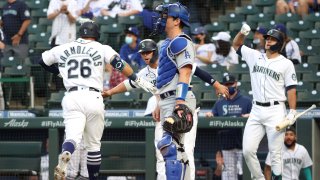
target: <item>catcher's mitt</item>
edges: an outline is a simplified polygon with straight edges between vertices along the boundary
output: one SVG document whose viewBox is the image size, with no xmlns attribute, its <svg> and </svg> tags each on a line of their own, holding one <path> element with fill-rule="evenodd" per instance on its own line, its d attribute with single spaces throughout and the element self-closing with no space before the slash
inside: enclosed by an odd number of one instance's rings
<svg viewBox="0 0 320 180">
<path fill-rule="evenodd" d="M 184 104 L 177 104 L 171 116 L 167 117 L 164 122 L 163 125 L 163 129 L 168 132 L 173 134 L 176 133 L 186 133 L 190 131 L 193 125 L 193 115 L 189 108 Z"/>
</svg>

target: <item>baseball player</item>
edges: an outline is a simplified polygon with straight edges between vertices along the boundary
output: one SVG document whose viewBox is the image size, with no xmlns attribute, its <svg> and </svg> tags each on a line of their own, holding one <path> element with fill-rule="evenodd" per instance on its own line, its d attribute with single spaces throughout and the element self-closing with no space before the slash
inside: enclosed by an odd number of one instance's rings
<svg viewBox="0 0 320 180">
<path fill-rule="evenodd" d="M 282 150 L 282 163 L 283 167 L 282 180 L 299 180 L 299 176 L 301 169 L 302 169 L 306 180 L 312 180 L 311 165 L 312 167 L 313 163 L 305 147 L 297 143 L 296 142 L 297 138 L 296 136 L 296 132 L 293 126 L 289 126 L 286 130 L 285 134 L 284 143 L 285 147 Z M 265 167 L 264 172 L 266 179 L 267 180 L 271 180 L 271 165 L 270 154 L 269 152 L 265 162 Z"/>
<path fill-rule="evenodd" d="M 262 53 L 243 45 L 245 36 L 248 35 L 251 29 L 247 24 L 244 24 L 239 32 L 233 40 L 233 46 L 237 52 L 247 63 L 250 71 L 251 83 L 253 94 L 253 106 L 248 120 L 246 124 L 243 136 L 243 154 L 247 165 L 252 175 L 253 179 L 261 180 L 265 179 L 260 166 L 256 153 L 259 145 L 266 132 L 267 134 L 268 142 L 268 146 L 271 156 L 271 162 L 272 173 L 275 179 L 281 179 L 282 170 L 281 169 L 281 151 L 283 143 L 284 131 L 276 131 L 275 126 L 286 118 L 291 121 L 294 119 L 296 112 L 296 89 L 297 79 L 293 63 L 280 54 L 281 51 L 284 46 L 284 36 L 282 32 L 274 29 L 269 30 L 264 37 L 266 41 L 265 45 L 266 53 Z M 286 110 L 285 101 L 287 100 L 286 95 L 287 94 L 290 111 L 286 115 Z"/>
<path fill-rule="evenodd" d="M 69 43 L 55 47 L 50 50 L 46 51 L 42 54 L 42 58 L 39 63 L 43 68 L 63 78 L 64 85 L 67 90 L 63 99 L 62 104 L 66 138 L 62 145 L 62 152 L 59 157 L 59 163 L 55 169 L 55 179 L 64 179 L 66 175 L 66 168 L 72 154 L 83 137 L 85 146 L 87 150 L 87 167 L 90 180 L 97 179 L 101 163 L 100 142 L 104 128 L 104 105 L 101 93 L 103 86 L 103 74 L 106 63 L 110 63 L 115 68 L 120 71 L 142 88 L 148 91 L 155 91 L 154 85 L 136 75 L 130 66 L 123 61 L 119 56 L 110 46 L 101 44 L 97 41 L 100 35 L 98 26 L 92 22 L 84 22 L 79 29 L 79 34 L 81 38 Z M 58 68 L 53 64 L 58 62 Z"/>
<path fill-rule="evenodd" d="M 145 39 L 139 43 L 139 49 L 138 51 L 143 59 L 147 65 L 146 67 L 139 71 L 138 76 L 139 76 L 154 84 L 156 83 L 157 76 L 158 60 L 158 51 L 157 44 L 153 40 L 149 39 Z M 194 126 L 190 132 L 186 133 L 186 139 L 189 139 L 189 141 L 185 143 L 186 152 L 189 158 L 190 174 L 191 179 L 195 179 L 195 168 L 193 156 L 193 152 L 195 144 L 196 132 L 197 116 L 194 116 Z M 196 75 L 204 81 L 210 84 L 216 88 L 216 92 L 227 95 L 228 97 L 228 92 L 226 87 L 222 85 L 217 81 L 214 80 L 212 76 L 195 65 L 192 67 L 196 69 L 193 70 L 195 76 Z M 109 90 L 104 91 L 102 95 L 104 97 L 108 97 L 113 95 L 131 90 L 137 87 L 134 82 L 131 82 L 131 80 L 126 80 L 117 86 Z M 165 172 L 165 166 L 163 158 L 159 150 L 156 148 L 157 166 L 156 165 L 158 175 L 158 179 L 166 179 Z M 160 122 L 156 122 L 155 133 L 155 144 L 157 144 L 162 137 L 163 131 L 162 126 Z"/>
</svg>

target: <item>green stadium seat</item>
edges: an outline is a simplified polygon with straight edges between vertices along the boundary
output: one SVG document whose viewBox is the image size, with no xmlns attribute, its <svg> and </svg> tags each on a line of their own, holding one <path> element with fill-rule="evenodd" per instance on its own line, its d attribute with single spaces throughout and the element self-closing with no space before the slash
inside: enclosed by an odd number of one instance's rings
<svg viewBox="0 0 320 180">
<path fill-rule="evenodd" d="M 250 75 L 249 73 L 245 74 L 241 74 L 241 79 L 238 81 L 243 82 L 251 82 Z"/>
<path fill-rule="evenodd" d="M 299 47 L 300 51 L 304 52 L 303 53 L 303 55 L 307 56 L 311 55 L 315 55 L 320 54 L 320 46 L 316 46 L 306 45 L 305 46 L 301 45 Z"/>
<path fill-rule="evenodd" d="M 26 66 L 22 65 L 14 65 L 16 66 L 6 67 L 5 69 L 3 75 L 2 73 L 3 77 L 25 77 L 29 75 L 30 75 L 30 68 Z"/>
<path fill-rule="evenodd" d="M 301 105 L 306 106 L 311 106 L 309 105 L 316 103 L 314 102 L 319 102 L 320 96 L 320 92 L 316 90 L 311 90 L 313 91 L 303 91 L 299 92 L 298 90 L 297 95 L 297 102 L 302 104 L 298 104 L 301 106 Z"/>
<path fill-rule="evenodd" d="M 230 31 L 238 33 L 240 30 L 243 24 L 243 22 L 237 22 L 235 23 L 230 23 L 229 25 L 229 29 Z M 257 27 L 257 23 L 247 22 L 245 23 L 248 24 L 251 28 L 252 29 L 256 29 Z"/>
<path fill-rule="evenodd" d="M 232 74 L 236 73 L 239 74 L 245 73 L 249 73 L 249 68 L 247 64 L 245 63 L 240 64 L 234 65 L 229 67 L 228 72 L 230 72 Z"/>
<path fill-rule="evenodd" d="M 305 90 L 309 91 L 314 89 L 313 87 L 313 83 L 312 83 L 308 81 L 299 81 L 297 86 L 296 87 L 297 91 L 307 91 Z"/>
<path fill-rule="evenodd" d="M 145 142 L 141 141 L 101 141 L 101 152 L 102 160 L 100 170 L 100 174 L 116 175 L 135 174 L 144 174 L 146 169 L 145 161 L 146 157 L 146 147 Z"/>
<path fill-rule="evenodd" d="M 0 175 L 9 175 L 13 176 L 22 175 L 39 175 L 41 168 L 40 169 L 41 155 L 41 150 L 42 142 L 28 141 L 0 141 Z"/>
<path fill-rule="evenodd" d="M 316 29 L 320 29 L 320 20 L 319 22 L 315 22 L 314 27 Z"/>
<path fill-rule="evenodd" d="M 298 21 L 301 19 L 299 15 L 297 14 L 288 13 L 286 14 L 281 14 L 277 15 L 276 13 L 275 18 L 275 20 L 277 23 L 281 23 L 286 24 L 287 22 L 291 22 Z"/>
<path fill-rule="evenodd" d="M 1 61 L 1 66 L 2 68 L 11 67 L 18 66 L 16 65 L 22 64 L 23 60 L 13 56 L 4 56 L 4 58 L 3 56 L 1 60 L 0 63 Z"/>
<path fill-rule="evenodd" d="M 47 9 L 33 9 L 35 10 L 31 10 L 31 17 L 35 18 L 39 18 L 38 19 L 42 17 L 47 17 Z"/>
<path fill-rule="evenodd" d="M 320 80 L 320 71 L 312 71 L 314 72 L 305 73 L 303 74 L 302 79 L 304 82 L 314 82 L 316 83 L 320 81 L 319 78 Z"/>
<path fill-rule="evenodd" d="M 138 103 L 137 101 L 139 98 L 139 94 L 133 91 L 131 92 L 127 92 L 113 95 L 111 98 L 112 99 L 107 100 L 108 106 L 113 109 L 114 108 L 132 108 L 139 104 Z"/>
<path fill-rule="evenodd" d="M 143 25 L 142 19 L 141 16 L 136 15 L 132 15 L 130 16 L 118 17 L 118 23 L 123 25 L 125 29 L 131 27 L 129 26 L 134 26 L 138 27 L 142 25 Z"/>
<path fill-rule="evenodd" d="M 268 22 L 272 20 L 273 20 L 273 14 L 259 13 L 260 14 L 249 15 L 246 17 L 246 21 L 248 22 L 255 23 L 264 22 Z"/>
<path fill-rule="evenodd" d="M 320 21 L 320 13 L 318 12 L 314 12 L 316 13 L 311 13 L 305 16 L 303 16 L 303 20 L 306 21 L 315 22 L 313 23 L 318 22 Z"/>
<path fill-rule="evenodd" d="M 320 42 L 319 39 L 312 39 L 311 42 L 311 46 L 320 46 Z M 319 53 L 320 53 L 320 52 L 319 51 Z"/>
<path fill-rule="evenodd" d="M 123 33 L 124 29 L 123 25 L 114 23 L 115 24 L 109 24 L 100 26 L 100 31 L 101 35 L 100 40 L 102 42 L 104 42 L 104 44 L 107 44 L 114 48 L 117 52 L 119 50 L 121 46 L 120 39 L 120 35 Z"/>
<path fill-rule="evenodd" d="M 134 93 L 138 93 L 140 94 L 140 98 L 138 99 L 139 107 L 144 108 L 148 107 L 147 106 L 147 104 L 150 97 L 151 99 L 152 95 L 152 94 L 148 92 L 142 91 L 139 93 L 140 92 L 136 92 Z"/>
<path fill-rule="evenodd" d="M 47 17 L 40 17 L 38 21 L 39 26 L 40 25 L 47 26 L 52 25 L 52 20 L 47 19 Z"/>
<path fill-rule="evenodd" d="M 259 7 L 271 6 L 275 5 L 276 1 L 274 0 L 252 0 L 252 4 Z"/>
<path fill-rule="evenodd" d="M 62 109 L 61 104 L 63 98 L 65 93 L 65 91 L 58 91 L 60 92 L 55 92 L 51 93 L 49 100 L 48 100 L 46 105 L 48 109 Z"/>
<path fill-rule="evenodd" d="M 300 20 L 298 21 L 288 22 L 287 24 L 287 28 L 293 31 L 303 31 L 308 30 L 312 28 L 313 24 L 307 21 Z"/>
<path fill-rule="evenodd" d="M 26 1 L 26 3 L 31 10 L 42 9 L 43 9 L 48 7 L 48 2 L 47 4 L 45 0 L 32 0 L 30 1 Z"/>
<path fill-rule="evenodd" d="M 271 6 L 264 6 L 263 9 L 263 13 L 267 14 L 271 14 L 274 15 L 276 11 L 276 9 L 275 5 Z"/>
<path fill-rule="evenodd" d="M 320 37 L 320 29 L 309 29 L 311 30 L 303 31 L 299 32 L 299 36 L 300 38 L 315 39 L 319 39 Z"/>
<path fill-rule="evenodd" d="M 96 23 L 101 26 L 101 25 L 105 25 L 110 24 L 117 23 L 117 18 L 113 18 L 109 16 L 99 16 L 101 17 L 97 17 L 95 20 Z"/>
<path fill-rule="evenodd" d="M 307 63 L 301 63 L 303 64 L 299 64 L 295 65 L 295 69 L 297 73 L 308 73 L 316 71 L 316 67 L 313 66 Z"/>
<path fill-rule="evenodd" d="M 204 27 L 211 36 L 214 32 L 226 31 L 225 30 L 226 28 L 225 24 L 218 22 L 212 22 L 214 23 L 204 25 Z"/>
<path fill-rule="evenodd" d="M 272 29 L 276 24 L 276 23 L 273 19 L 272 21 L 260 22 L 259 21 L 258 26 L 262 26 L 266 28 L 267 29 Z"/>
<path fill-rule="evenodd" d="M 214 104 L 218 99 L 218 98 L 214 90 L 210 91 L 212 92 L 205 92 L 204 91 L 203 96 L 200 100 L 201 107 L 208 108 L 212 108 L 212 107 Z"/>
<path fill-rule="evenodd" d="M 314 65 L 318 65 L 319 67 L 320 63 L 320 55 L 316 55 L 312 56 L 308 56 L 307 62 L 309 63 L 307 64 Z"/>
<path fill-rule="evenodd" d="M 310 45 L 310 39 L 306 39 L 297 37 L 297 38 L 294 39 L 294 40 L 299 46 L 304 45 L 305 46 L 306 45 Z"/>
<path fill-rule="evenodd" d="M 42 32 L 46 32 L 46 26 L 45 26 L 38 24 L 31 24 L 28 28 L 28 33 L 31 34 L 37 34 Z"/>
<path fill-rule="evenodd" d="M 228 23 L 232 23 L 241 22 L 245 21 L 245 16 L 243 15 L 232 13 L 231 13 L 224 15 L 220 15 L 219 17 L 219 21 L 221 22 Z"/>
<path fill-rule="evenodd" d="M 247 5 L 247 6 L 240 7 L 236 7 L 235 9 L 235 13 L 245 15 L 251 15 L 258 14 L 260 11 L 260 9 L 255 6 L 251 5 Z"/>
</svg>

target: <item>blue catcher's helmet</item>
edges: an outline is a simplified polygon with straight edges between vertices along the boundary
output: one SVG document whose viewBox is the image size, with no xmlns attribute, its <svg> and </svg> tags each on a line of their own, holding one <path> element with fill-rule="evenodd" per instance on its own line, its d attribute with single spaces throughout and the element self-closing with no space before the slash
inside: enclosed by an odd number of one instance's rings
<svg viewBox="0 0 320 180">
<path fill-rule="evenodd" d="M 156 22 L 155 25 L 154 30 L 152 34 L 158 34 L 163 32 L 165 28 L 166 24 L 167 17 L 170 16 L 175 18 L 179 18 L 185 26 L 190 26 L 189 19 L 190 15 L 188 10 L 187 7 L 178 2 L 175 3 L 159 5 L 155 8 L 155 11 L 159 13 L 159 17 Z"/>
</svg>

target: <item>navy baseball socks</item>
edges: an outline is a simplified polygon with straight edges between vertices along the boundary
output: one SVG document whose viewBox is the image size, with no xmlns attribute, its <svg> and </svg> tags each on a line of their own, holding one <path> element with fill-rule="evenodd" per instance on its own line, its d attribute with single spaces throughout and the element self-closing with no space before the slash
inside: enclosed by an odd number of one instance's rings
<svg viewBox="0 0 320 180">
<path fill-rule="evenodd" d="M 59 162 L 55 169 L 54 175 L 54 179 L 57 180 L 64 180 L 66 176 L 67 165 L 71 158 L 71 154 L 74 152 L 75 148 L 73 141 L 65 141 L 62 145 L 62 152 L 59 156 Z"/>
<path fill-rule="evenodd" d="M 99 174 L 99 171 L 101 163 L 101 152 L 99 151 L 95 152 L 88 152 L 87 155 L 87 167 L 89 176 L 89 180 L 96 180 Z"/>
</svg>

